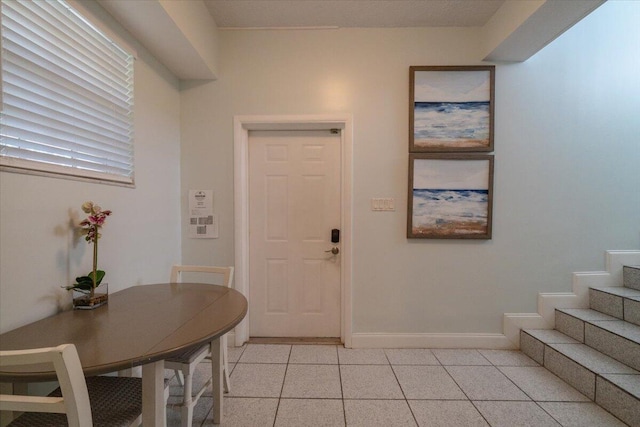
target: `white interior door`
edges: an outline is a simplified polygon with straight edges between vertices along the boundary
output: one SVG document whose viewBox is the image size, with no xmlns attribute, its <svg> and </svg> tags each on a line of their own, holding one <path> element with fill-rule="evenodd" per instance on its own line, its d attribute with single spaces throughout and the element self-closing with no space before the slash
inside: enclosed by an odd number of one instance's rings
<svg viewBox="0 0 640 427">
<path fill-rule="evenodd" d="M 330 252 L 334 247 L 340 250 L 340 243 L 331 243 L 331 230 L 340 228 L 341 209 L 340 182 L 340 134 L 333 134 L 327 130 L 313 131 L 249 131 L 249 225 L 250 337 L 340 337 L 341 293 L 340 254 Z"/>
</svg>

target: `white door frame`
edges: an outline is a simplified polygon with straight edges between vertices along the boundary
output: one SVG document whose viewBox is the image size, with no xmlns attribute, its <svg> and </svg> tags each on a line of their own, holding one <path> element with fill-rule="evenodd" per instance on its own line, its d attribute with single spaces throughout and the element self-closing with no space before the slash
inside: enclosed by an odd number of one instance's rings
<svg viewBox="0 0 640 427">
<path fill-rule="evenodd" d="M 352 181 L 353 126 L 351 115 L 345 114 L 332 115 L 270 116 L 234 116 L 234 206 L 235 228 L 235 288 L 248 299 L 250 286 L 249 273 L 249 151 L 249 130 L 307 130 L 340 129 L 341 133 L 341 339 L 346 347 L 351 347 L 352 324 Z M 249 340 L 249 313 L 235 329 L 235 345 L 239 346 Z"/>
</svg>

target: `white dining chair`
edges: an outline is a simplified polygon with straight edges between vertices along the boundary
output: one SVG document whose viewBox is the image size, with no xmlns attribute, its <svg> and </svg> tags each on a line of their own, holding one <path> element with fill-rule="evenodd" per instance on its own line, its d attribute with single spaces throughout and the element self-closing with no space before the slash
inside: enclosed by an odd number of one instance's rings
<svg viewBox="0 0 640 427">
<path fill-rule="evenodd" d="M 97 427 L 116 426 L 137 426 L 141 424 L 142 402 L 142 383 L 140 378 L 100 376 L 85 378 L 76 348 L 73 344 L 66 344 L 56 347 L 9 351 L 0 351 L 0 366 L 3 370 L 10 367 L 22 368 L 29 365 L 48 364 L 47 370 L 55 370 L 59 387 L 46 397 L 18 395 L 0 395 L 0 411 L 25 412 L 10 423 L 10 427 L 43 426 Z"/>
<path fill-rule="evenodd" d="M 211 378 L 197 392 L 193 393 L 193 375 L 198 364 L 205 359 L 211 360 L 210 348 L 207 344 L 166 360 L 164 368 L 174 370 L 180 384 L 184 388 L 182 404 L 178 405 L 181 409 L 181 423 L 183 427 L 192 427 L 193 408 L 207 387 L 213 382 Z M 204 273 L 215 280 L 208 280 L 208 283 L 231 287 L 233 281 L 234 267 L 199 266 L 195 265 L 174 265 L 171 270 L 170 283 L 178 283 L 182 282 L 182 273 Z M 219 338 L 222 349 L 223 383 L 225 392 L 230 392 L 230 386 L 228 362 L 226 334 Z M 218 278 L 217 283 L 210 283 L 215 281 L 216 275 Z"/>
</svg>

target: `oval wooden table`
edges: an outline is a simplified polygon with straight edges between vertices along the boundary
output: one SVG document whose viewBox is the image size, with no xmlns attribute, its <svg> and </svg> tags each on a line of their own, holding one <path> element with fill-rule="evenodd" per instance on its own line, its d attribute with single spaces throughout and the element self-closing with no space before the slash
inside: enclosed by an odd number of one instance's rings
<svg viewBox="0 0 640 427">
<path fill-rule="evenodd" d="M 213 421 L 217 424 L 222 422 L 223 385 L 222 378 L 222 351 L 219 338 L 232 329 L 244 318 L 247 312 L 247 299 L 240 293 L 224 286 L 190 283 L 159 284 L 135 286 L 109 295 L 109 303 L 94 310 L 74 310 L 66 311 L 0 335 L 0 350 L 12 350 L 55 346 L 66 343 L 75 343 L 85 376 L 99 375 L 142 365 L 143 395 L 143 425 L 148 426 L 166 426 L 166 410 L 164 402 L 164 360 L 185 350 L 210 343 L 212 356 L 213 396 Z M 34 382 L 55 379 L 55 372 L 37 369 L 29 372 L 13 372 L 0 369 L 0 382 Z"/>
</svg>

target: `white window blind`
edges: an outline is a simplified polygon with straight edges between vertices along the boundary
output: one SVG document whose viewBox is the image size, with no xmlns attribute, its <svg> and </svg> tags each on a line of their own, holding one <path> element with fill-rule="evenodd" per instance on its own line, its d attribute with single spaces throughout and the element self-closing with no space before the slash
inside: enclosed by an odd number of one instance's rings
<svg viewBox="0 0 640 427">
<path fill-rule="evenodd" d="M 133 183 L 133 56 L 121 48 L 64 2 L 59 0 L 35 1 L 1 0 L 2 57 L 1 62 L 2 93 L 0 119 L 0 164 L 4 170 L 37 171 L 123 183 Z"/>
</svg>

